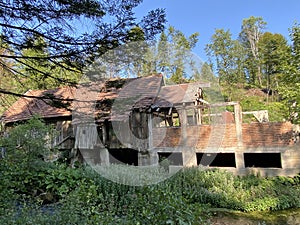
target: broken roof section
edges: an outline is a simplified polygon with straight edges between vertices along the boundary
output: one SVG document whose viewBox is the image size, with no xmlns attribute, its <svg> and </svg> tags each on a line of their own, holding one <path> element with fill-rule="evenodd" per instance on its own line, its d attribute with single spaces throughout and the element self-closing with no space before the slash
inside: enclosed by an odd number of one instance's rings
<svg viewBox="0 0 300 225">
<path fill-rule="evenodd" d="M 184 103 L 193 103 L 196 99 L 195 95 L 199 87 L 203 88 L 208 87 L 210 87 L 210 83 L 196 82 L 192 83 L 189 83 L 173 85 L 165 86 L 162 87 L 157 99 L 156 100 L 152 107 L 157 109 L 162 108 L 171 108 L 175 106 L 176 105 Z"/>
<path fill-rule="evenodd" d="M 159 93 L 160 89 L 163 84 L 163 78 L 161 74 L 151 75 L 151 76 L 127 79 L 114 79 L 105 81 L 105 84 L 101 83 L 92 83 L 84 85 L 76 92 L 73 114 L 73 123 L 91 122 L 94 121 L 100 123 L 106 120 L 123 121 L 127 119 L 134 108 L 149 108 L 153 101 L 145 101 L 145 99 L 155 99 Z M 136 101 L 142 104 L 140 105 L 136 105 Z"/>
<path fill-rule="evenodd" d="M 96 119 L 99 123 L 105 119 L 113 119 L 117 120 L 124 119 L 124 116 L 128 116 L 133 107 L 137 107 L 146 108 L 150 106 L 158 95 L 162 85 L 163 85 L 163 78 L 161 74 L 153 75 L 152 76 L 128 79 L 114 79 L 86 84 L 82 84 L 75 87 L 63 87 L 50 90 L 30 90 L 23 95 L 28 97 L 20 97 L 13 105 L 4 112 L 1 119 L 5 124 L 29 119 L 34 115 L 38 115 L 42 118 L 48 119 L 58 117 L 66 117 L 75 116 L 75 122 L 82 122 L 82 117 Z M 65 103 L 68 107 L 57 108 L 60 99 L 64 105 Z M 139 102 L 143 105 L 135 106 L 135 102 Z M 152 99 L 151 102 L 147 100 Z"/>
<path fill-rule="evenodd" d="M 132 110 L 145 111 L 149 109 L 156 99 L 160 92 L 161 88 L 164 84 L 162 75 L 160 73 L 159 75 L 149 76 L 142 79 L 137 79 L 125 85 L 119 93 L 119 95 L 114 104 L 112 109 L 111 120 L 122 120 L 127 119 Z"/>
<path fill-rule="evenodd" d="M 107 102 L 113 102 L 117 98 L 119 89 L 124 85 L 125 81 L 124 79 L 119 79 L 118 82 L 122 84 L 120 87 L 116 85 L 114 86 L 108 81 L 102 81 L 83 84 L 80 85 L 75 93 L 74 98 L 72 113 L 73 119 L 72 117 L 73 124 L 81 123 L 85 122 L 94 122 L 95 118 L 97 114 L 96 109 L 100 114 L 102 111 L 102 116 L 105 115 L 110 114 L 110 109 L 111 107 L 109 103 L 107 108 L 104 103 Z M 115 78 L 113 81 L 117 81 Z"/>
<path fill-rule="evenodd" d="M 127 120 L 132 110 L 145 111 L 149 112 L 154 109 L 163 108 L 172 108 L 178 104 L 187 103 L 192 103 L 195 99 L 195 94 L 198 87 L 209 87 L 209 83 L 201 83 L 197 82 L 193 83 L 164 86 L 164 83 L 162 74 L 151 75 L 151 76 L 127 79 L 113 79 L 79 85 L 76 87 L 63 87 L 51 90 L 43 90 L 27 91 L 24 95 L 29 97 L 20 97 L 2 116 L 2 121 L 6 124 L 29 119 L 34 115 L 38 115 L 42 118 L 46 119 L 62 117 L 73 117 L 73 123 L 92 122 L 96 122 L 100 123 L 106 120 L 120 121 Z M 68 107 L 58 107 L 60 98 L 62 101 L 62 106 L 67 105 Z"/>
</svg>

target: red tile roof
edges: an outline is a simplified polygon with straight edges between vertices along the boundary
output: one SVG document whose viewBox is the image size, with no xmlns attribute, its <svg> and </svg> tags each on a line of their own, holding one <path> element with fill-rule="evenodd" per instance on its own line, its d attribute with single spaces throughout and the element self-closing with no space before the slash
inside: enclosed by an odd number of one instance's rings
<svg viewBox="0 0 300 225">
<path fill-rule="evenodd" d="M 58 108 L 50 105 L 50 99 L 43 99 L 27 97 L 21 97 L 10 107 L 4 112 L 2 116 L 2 120 L 4 123 L 15 122 L 29 119 L 34 115 L 38 115 L 44 118 L 47 117 L 47 118 L 65 116 L 71 116 L 71 111 L 65 108 Z M 46 95 L 52 95 L 56 98 L 65 99 L 72 99 L 74 93 L 75 87 L 64 87 L 51 90 L 29 90 L 23 95 L 37 97 L 42 97 Z"/>
<path fill-rule="evenodd" d="M 129 79 L 113 79 L 105 81 L 78 85 L 78 87 L 63 87 L 50 90 L 31 90 L 25 93 L 26 96 L 33 96 L 39 98 L 22 97 L 9 108 L 2 116 L 2 120 L 5 124 L 29 119 L 34 115 L 38 115 L 44 118 L 53 118 L 58 117 L 73 116 L 73 122 L 79 122 L 85 119 L 95 119 L 100 122 L 106 119 L 113 120 L 122 120 L 126 119 L 132 110 L 148 110 L 150 107 L 155 108 L 169 108 L 184 102 L 193 102 L 195 99 L 195 94 L 199 86 L 204 87 L 209 87 L 208 83 L 193 83 L 164 86 L 162 74 L 152 75 L 153 76 Z M 56 97 L 54 98 L 69 100 L 62 103 L 70 103 L 69 108 L 58 108 L 52 105 L 50 99 L 40 99 L 44 96 L 50 95 Z"/>
<path fill-rule="evenodd" d="M 50 118 L 70 116 L 74 115 L 74 110 L 77 114 L 84 114 L 86 119 L 87 114 L 92 113 L 94 119 L 95 114 L 98 119 L 105 117 L 115 119 L 119 119 L 129 114 L 133 107 L 146 107 L 152 102 L 140 100 L 152 98 L 157 96 L 163 83 L 162 75 L 159 74 L 150 76 L 133 79 L 114 79 L 103 82 L 79 85 L 77 88 L 73 87 L 63 87 L 50 90 L 31 90 L 23 94 L 29 97 L 20 97 L 2 116 L 2 122 L 7 123 L 15 122 L 29 119 L 34 115 L 38 115 L 44 118 Z M 67 108 L 57 108 L 51 104 L 51 99 L 42 99 L 43 96 L 48 96 L 51 95 L 58 99 L 75 100 L 77 101 L 66 101 L 72 104 Z M 111 105 L 108 104 L 115 99 L 122 104 L 123 108 L 121 112 L 114 111 L 113 115 L 111 115 Z M 134 104 L 139 101 L 140 106 Z M 38 98 L 32 98 L 28 96 L 33 96 Z M 129 103 L 127 99 L 131 99 Z"/>
<path fill-rule="evenodd" d="M 114 120 L 122 120 L 126 119 L 132 110 L 135 109 L 144 110 L 150 107 L 154 100 L 158 95 L 163 84 L 163 78 L 161 74 L 157 74 L 159 75 L 154 75 L 134 80 L 123 87 L 119 93 L 118 97 L 114 103 L 112 110 L 111 119 Z"/>
</svg>

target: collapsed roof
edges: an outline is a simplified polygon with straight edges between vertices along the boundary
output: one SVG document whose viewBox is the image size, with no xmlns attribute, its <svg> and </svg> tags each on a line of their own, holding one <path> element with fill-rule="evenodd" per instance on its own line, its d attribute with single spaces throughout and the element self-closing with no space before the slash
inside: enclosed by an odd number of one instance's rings
<svg viewBox="0 0 300 225">
<path fill-rule="evenodd" d="M 111 120 L 123 120 L 127 118 L 132 110 L 147 110 L 155 108 L 171 108 L 176 104 L 184 102 L 194 102 L 194 94 L 199 86 L 207 86 L 207 84 L 201 83 L 184 84 L 165 86 L 162 74 L 151 75 L 151 76 L 127 79 L 113 79 L 85 84 L 81 84 L 76 87 L 62 87 L 50 90 L 29 90 L 10 107 L 4 112 L 1 119 L 4 124 L 27 120 L 34 115 L 38 115 L 42 118 L 47 119 L 62 117 L 69 117 L 73 116 L 73 122 L 82 122 L 84 117 L 84 119 L 89 118 L 98 122 L 102 122 L 106 119 Z"/>
</svg>

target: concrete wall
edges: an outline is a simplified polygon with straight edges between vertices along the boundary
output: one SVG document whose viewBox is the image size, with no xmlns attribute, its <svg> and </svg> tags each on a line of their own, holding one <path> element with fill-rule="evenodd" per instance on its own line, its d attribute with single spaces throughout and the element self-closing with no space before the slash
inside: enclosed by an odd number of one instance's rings
<svg viewBox="0 0 300 225">
<path fill-rule="evenodd" d="M 243 175 L 251 173 L 258 174 L 263 176 L 286 175 L 291 176 L 300 172 L 300 145 L 295 143 L 293 136 L 293 127 L 291 123 L 260 123 L 240 124 L 238 127 L 236 123 L 231 123 L 227 124 L 190 126 L 185 125 L 181 127 L 167 127 L 153 128 L 149 134 L 149 138 L 143 141 L 149 141 L 150 150 L 138 152 L 138 165 L 158 165 L 159 161 L 159 153 L 170 153 L 174 152 L 181 153 L 183 166 L 196 166 L 199 161 L 196 157 L 202 154 L 229 153 L 234 154 L 235 160 L 235 166 L 223 168 L 237 174 Z M 106 165 L 110 163 L 108 150 L 102 145 L 97 146 L 97 132 L 94 125 L 90 126 L 84 125 L 79 130 L 77 129 L 75 147 L 81 149 L 88 149 L 81 152 L 84 158 L 93 163 L 98 163 Z M 281 160 L 279 168 L 265 168 L 245 167 L 245 153 L 276 153 Z"/>
<path fill-rule="evenodd" d="M 241 124 L 241 129 L 240 138 L 241 142 L 239 145 L 239 138 L 237 133 L 236 124 L 203 125 L 199 126 L 171 127 L 153 128 L 153 144 L 157 152 L 182 152 L 183 162 L 184 166 L 197 166 L 196 153 L 233 153 L 235 156 L 235 167 L 229 168 L 224 168 L 236 174 L 244 175 L 250 173 L 259 174 L 263 176 L 267 176 L 284 175 L 291 176 L 300 172 L 300 145 L 294 143 L 293 132 L 293 125 L 287 122 L 285 123 L 259 123 Z M 281 158 L 281 168 L 245 168 L 244 153 L 277 153 Z"/>
</svg>

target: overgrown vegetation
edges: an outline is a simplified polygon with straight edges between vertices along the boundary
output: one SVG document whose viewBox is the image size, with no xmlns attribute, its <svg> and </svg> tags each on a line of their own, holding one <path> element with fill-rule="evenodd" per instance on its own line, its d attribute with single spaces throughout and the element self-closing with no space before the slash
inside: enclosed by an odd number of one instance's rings
<svg viewBox="0 0 300 225">
<path fill-rule="evenodd" d="M 264 110 L 268 110 L 269 120 L 271 122 L 280 122 L 292 120 L 289 117 L 294 109 L 289 109 L 288 105 L 283 101 L 278 101 L 279 95 L 277 94 L 272 96 L 265 93 L 259 88 L 234 88 L 230 89 L 223 87 L 222 92 L 226 101 L 235 101 L 240 102 L 242 109 L 244 112 Z M 253 115 L 243 115 L 243 122 L 257 122 Z M 228 108 L 229 111 L 234 109 Z M 295 123 L 298 121 L 292 121 Z"/>
<path fill-rule="evenodd" d="M 180 171 L 169 179 L 154 185 L 136 186 L 125 185 L 113 182 L 102 177 L 94 170 L 88 166 L 83 166 L 76 168 L 71 168 L 64 164 L 56 162 L 45 162 L 42 156 L 48 149 L 42 147 L 39 143 L 46 140 L 41 136 L 35 136 L 34 141 L 31 135 L 49 129 L 38 119 L 34 119 L 13 129 L 11 129 L 10 136 L 1 139 L 1 144 L 7 148 L 6 157 L 0 160 L 0 219 L 3 224 L 205 224 L 205 220 L 208 216 L 209 208 L 225 208 L 247 212 L 254 211 L 279 210 L 300 207 L 300 175 L 293 178 L 283 177 L 264 178 L 252 175 L 241 177 L 235 176 L 228 172 L 219 170 L 204 170 L 200 168 L 188 168 Z M 134 172 L 123 165 L 113 165 L 118 169 L 130 173 Z M 27 156 L 25 149 L 30 149 L 31 154 Z M 20 146 L 21 142 L 24 150 L 23 154 Z M 15 138 L 18 133 L 18 142 Z M 130 175 L 135 178 L 135 173 Z M 27 161 L 30 156 L 31 162 Z"/>
<path fill-rule="evenodd" d="M 6 224 L 25 224 L 29 223 L 38 224 L 172 224 L 200 224 L 204 223 L 205 213 L 208 208 L 225 208 L 249 212 L 254 211 L 277 210 L 300 207 L 299 177 L 291 178 L 278 177 L 274 178 L 261 178 L 253 176 L 237 177 L 227 172 L 216 170 L 206 171 L 196 168 L 187 169 L 180 172 L 170 179 L 155 185 L 139 187 L 122 185 L 105 179 L 88 167 L 73 169 L 60 165 L 48 165 L 42 169 L 33 171 L 24 171 L 22 167 L 9 165 L 5 161 L 1 161 L 1 204 L 0 219 Z M 39 195 L 35 193 L 42 191 Z"/>
<path fill-rule="evenodd" d="M 218 77 L 219 83 L 227 100 L 236 101 L 242 96 L 241 94 L 247 90 L 251 89 L 265 92 L 265 96 L 254 94 L 255 99 L 248 99 L 253 109 L 269 109 L 271 121 L 278 121 L 287 120 L 295 123 L 299 123 L 299 70 L 299 40 L 300 26 L 297 22 L 289 29 L 290 33 L 290 43 L 282 34 L 266 32 L 266 23 L 262 17 L 256 17 L 252 16 L 243 20 L 240 32 L 237 39 L 233 39 L 231 31 L 217 28 L 211 38 L 211 42 L 206 45 L 206 50 L 212 70 Z M 246 107 L 250 104 L 245 103 Z"/>
</svg>

